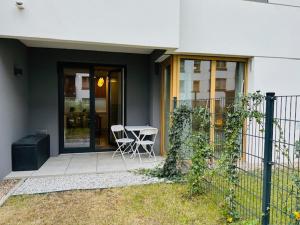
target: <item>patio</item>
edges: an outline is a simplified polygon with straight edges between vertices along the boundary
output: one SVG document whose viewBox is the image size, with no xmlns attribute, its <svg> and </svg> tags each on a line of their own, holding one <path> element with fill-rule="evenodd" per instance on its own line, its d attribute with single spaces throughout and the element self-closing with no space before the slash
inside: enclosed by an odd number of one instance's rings
<svg viewBox="0 0 300 225">
<path fill-rule="evenodd" d="M 85 174 L 89 174 L 121 172 L 125 172 L 130 170 L 134 170 L 144 168 L 154 168 L 162 162 L 164 158 L 158 155 L 156 161 L 152 158 L 148 158 L 147 155 L 141 155 L 142 159 L 141 164 L 138 157 L 131 159 L 127 156 L 125 160 L 122 159 L 120 155 L 118 155 L 113 158 L 112 157 L 113 152 L 96 152 L 94 153 L 81 153 L 65 154 L 61 154 L 55 157 L 50 157 L 46 162 L 39 170 L 33 171 L 20 171 L 12 172 L 5 177 L 8 178 L 26 178 L 31 177 L 54 176 L 68 175 Z"/>
</svg>

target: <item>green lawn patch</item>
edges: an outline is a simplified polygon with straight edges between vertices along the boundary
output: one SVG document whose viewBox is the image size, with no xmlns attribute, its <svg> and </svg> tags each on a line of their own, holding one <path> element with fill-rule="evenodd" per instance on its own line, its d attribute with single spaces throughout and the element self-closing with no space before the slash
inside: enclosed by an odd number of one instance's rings
<svg viewBox="0 0 300 225">
<path fill-rule="evenodd" d="M 77 224 L 84 225 L 98 224 L 135 225 L 168 225 L 166 224 L 179 225 L 189 224 L 198 225 L 218 225 L 222 224 L 222 215 L 217 205 L 206 195 L 193 198 L 187 198 L 187 186 L 184 184 L 154 184 L 150 185 L 132 186 L 131 187 L 81 191 L 71 191 L 45 194 L 16 196 L 10 198 L 0 209 L 0 224 L 20 224 L 24 225 L 31 224 L 39 225 L 56 224 L 73 225 Z"/>
</svg>

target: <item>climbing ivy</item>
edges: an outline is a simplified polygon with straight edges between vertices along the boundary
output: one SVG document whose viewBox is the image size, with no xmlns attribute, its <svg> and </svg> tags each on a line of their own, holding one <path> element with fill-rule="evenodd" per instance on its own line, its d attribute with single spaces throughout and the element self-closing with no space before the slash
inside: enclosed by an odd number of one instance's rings
<svg viewBox="0 0 300 225">
<path fill-rule="evenodd" d="M 169 134 L 169 148 L 167 153 L 167 157 L 165 163 L 163 167 L 161 176 L 169 178 L 175 178 L 182 175 L 180 163 L 182 162 L 181 153 L 182 150 L 186 141 L 186 137 L 188 137 L 189 128 L 191 123 L 191 117 L 192 111 L 191 107 L 183 104 L 176 108 L 172 114 L 170 119 L 171 123 Z"/>
<path fill-rule="evenodd" d="M 209 164 L 212 157 L 213 149 L 211 145 L 209 140 L 210 118 L 209 112 L 207 108 L 200 107 L 196 107 L 193 111 L 192 120 L 193 125 L 192 128 L 192 132 L 188 143 L 192 150 L 191 167 L 188 176 L 189 191 L 191 195 L 204 194 L 207 190 L 207 185 L 209 184 L 208 179 Z"/>
<path fill-rule="evenodd" d="M 262 125 L 263 113 L 258 109 L 265 97 L 258 92 L 257 92 L 256 93 L 250 94 L 246 96 L 240 96 L 233 104 L 228 106 L 226 110 L 225 119 L 225 126 L 224 131 L 225 141 L 224 146 L 223 153 L 219 162 L 218 168 L 224 175 L 228 183 L 226 192 L 225 193 L 225 206 L 224 210 L 227 222 L 231 223 L 235 221 L 239 220 L 240 216 L 237 210 L 237 203 L 236 188 L 239 183 L 239 179 L 237 167 L 237 163 L 241 156 L 241 149 L 242 145 L 241 138 L 241 132 L 243 128 L 245 121 L 250 120 L 255 120 L 260 125 Z"/>
</svg>

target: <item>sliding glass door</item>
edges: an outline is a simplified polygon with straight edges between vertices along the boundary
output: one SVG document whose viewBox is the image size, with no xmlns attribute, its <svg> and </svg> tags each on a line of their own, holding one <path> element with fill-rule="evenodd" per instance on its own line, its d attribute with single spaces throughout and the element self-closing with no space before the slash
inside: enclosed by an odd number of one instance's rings
<svg viewBox="0 0 300 225">
<path fill-rule="evenodd" d="M 90 72 L 88 67 L 69 67 L 63 69 L 63 106 L 64 104 L 63 113 L 63 131 L 64 149 L 75 149 L 83 151 L 88 151 L 90 147 L 90 123 L 91 119 L 90 114 Z"/>
<path fill-rule="evenodd" d="M 118 124 L 124 124 L 124 68 L 116 66 L 100 66 L 85 64 L 76 65 L 68 64 L 60 67 L 60 107 L 60 153 L 98 151 L 109 150 L 113 150 L 115 146 L 110 130 L 111 125 Z"/>
<path fill-rule="evenodd" d="M 124 97 L 123 90 L 123 78 L 122 73 L 123 75 L 123 70 L 115 70 L 110 72 L 109 77 L 108 83 L 109 91 L 109 119 L 108 123 L 109 127 L 112 125 L 120 124 L 124 125 L 124 120 L 123 99 L 123 95 Z M 109 132 L 109 144 L 113 146 L 114 140 L 113 133 Z"/>
</svg>

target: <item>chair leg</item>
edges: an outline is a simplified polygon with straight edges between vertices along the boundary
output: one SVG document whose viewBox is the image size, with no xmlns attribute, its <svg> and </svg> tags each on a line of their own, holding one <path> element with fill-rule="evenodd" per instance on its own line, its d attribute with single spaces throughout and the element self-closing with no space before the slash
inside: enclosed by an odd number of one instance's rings
<svg viewBox="0 0 300 225">
<path fill-rule="evenodd" d="M 137 143 L 134 151 L 134 152 L 131 157 L 131 158 L 135 158 L 136 154 L 138 154 L 140 162 L 141 163 L 142 162 L 139 150 L 138 149 L 140 145 L 138 144 Z"/>
<path fill-rule="evenodd" d="M 135 145 L 136 145 L 134 150 L 133 151 L 132 156 L 129 158 L 135 158 L 136 154 L 138 150 L 138 146 L 139 146 L 136 142 Z"/>
<path fill-rule="evenodd" d="M 151 151 L 148 151 L 147 146 L 149 145 L 142 145 L 144 150 L 147 151 L 145 152 L 149 154 L 149 159 L 151 156 Z"/>
<path fill-rule="evenodd" d="M 115 155 L 118 151 L 120 147 L 118 147 L 117 150 L 115 150 L 112 156 L 113 159 Z"/>
<path fill-rule="evenodd" d="M 156 162 L 156 157 L 153 146 L 152 144 L 151 149 L 151 153 L 153 153 L 154 159 Z"/>
<path fill-rule="evenodd" d="M 142 162 L 139 150 L 138 151 L 139 144 L 137 147 L 137 151 L 139 158 L 140 164 Z"/>
<path fill-rule="evenodd" d="M 117 149 L 113 154 L 112 158 L 114 158 L 115 155 L 119 150 L 122 155 L 122 149 L 120 148 L 122 148 L 124 144 L 120 145 L 118 143 L 118 148 Z"/>
<path fill-rule="evenodd" d="M 124 153 L 121 149 L 120 153 L 121 152 L 122 159 L 125 161 Z"/>
</svg>

